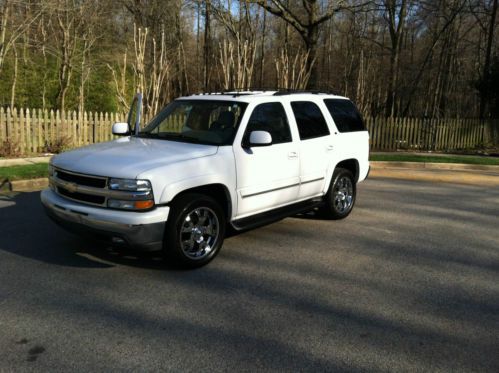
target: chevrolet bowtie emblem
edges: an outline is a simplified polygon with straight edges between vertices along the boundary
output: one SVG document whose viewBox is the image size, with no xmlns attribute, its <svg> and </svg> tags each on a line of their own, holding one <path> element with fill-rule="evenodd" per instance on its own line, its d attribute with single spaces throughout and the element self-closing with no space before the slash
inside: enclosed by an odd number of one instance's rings
<svg viewBox="0 0 499 373">
<path fill-rule="evenodd" d="M 78 187 L 76 183 L 67 183 L 66 182 L 65 187 L 69 192 L 74 193 L 76 192 Z"/>
</svg>

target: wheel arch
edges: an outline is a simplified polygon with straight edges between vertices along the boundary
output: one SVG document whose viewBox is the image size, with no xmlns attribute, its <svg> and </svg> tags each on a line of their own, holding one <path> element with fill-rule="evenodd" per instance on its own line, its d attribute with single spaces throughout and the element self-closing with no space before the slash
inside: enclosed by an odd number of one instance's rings
<svg viewBox="0 0 499 373">
<path fill-rule="evenodd" d="M 351 159 L 347 159 L 343 160 L 336 164 L 335 169 L 340 168 L 346 169 L 350 171 L 354 176 L 354 180 L 356 184 L 357 183 L 359 178 L 359 164 L 358 160 L 354 158 L 349 158 Z"/>
<path fill-rule="evenodd" d="M 229 190 L 226 185 L 219 183 L 210 183 L 212 184 L 207 184 L 193 187 L 183 190 L 178 193 L 172 198 L 170 203 L 181 196 L 192 193 L 201 194 L 206 195 L 214 199 L 219 203 L 226 215 L 227 221 L 231 219 L 233 209 L 232 204 L 232 199 Z"/>
</svg>

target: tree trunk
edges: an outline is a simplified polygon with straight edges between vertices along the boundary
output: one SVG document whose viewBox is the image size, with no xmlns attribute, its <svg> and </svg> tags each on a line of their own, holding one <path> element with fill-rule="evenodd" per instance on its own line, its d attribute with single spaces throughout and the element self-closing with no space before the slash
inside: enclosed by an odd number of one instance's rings
<svg viewBox="0 0 499 373">
<path fill-rule="evenodd" d="M 402 0 L 399 9 L 396 0 L 386 0 L 385 3 L 386 12 L 388 13 L 388 22 L 391 45 L 390 52 L 390 63 L 388 81 L 385 112 L 385 116 L 388 117 L 396 115 L 395 105 L 398 100 L 398 93 L 397 95 L 400 54 L 402 45 L 402 38 L 404 30 L 406 17 L 407 4 L 406 0 Z"/>
<path fill-rule="evenodd" d="M 307 87 L 313 89 L 318 89 L 318 66 L 316 63 L 318 45 L 319 33 L 318 25 L 309 26 L 306 37 L 304 38 L 308 54 L 306 63 L 306 67 L 307 71 L 310 71 L 310 78 Z"/>
<path fill-rule="evenodd" d="M 18 55 L 16 46 L 14 44 L 13 48 L 14 54 L 14 66 L 13 79 L 11 87 L 11 97 L 10 104 L 11 110 L 13 110 L 15 105 L 16 88 L 18 73 Z"/>
<path fill-rule="evenodd" d="M 1 10 L 0 17 L 0 74 L 1 74 L 3 67 L 5 59 L 5 55 L 7 51 L 6 44 L 6 34 L 7 24 L 9 20 L 10 12 L 10 7 L 8 3 L 9 2 L 5 2 L 1 8 L 0 6 L 0 12 Z"/>
<path fill-rule="evenodd" d="M 482 77 L 482 81 L 487 87 L 489 82 L 490 74 L 490 67 L 492 50 L 492 46 L 494 35 L 495 21 L 497 13 L 498 4 L 498 0 L 493 0 L 492 11 L 488 30 L 487 41 L 486 53 L 485 60 Z M 482 89 L 480 93 L 480 107 L 479 111 L 480 119 L 484 119 L 487 106 L 488 102 L 489 94 L 488 89 Z"/>
<path fill-rule="evenodd" d="M 265 58 L 265 47 L 266 27 L 266 11 L 263 7 L 263 19 L 262 36 L 261 49 L 260 70 L 260 80 L 259 84 L 261 88 L 264 88 L 264 78 Z"/>
<path fill-rule="evenodd" d="M 210 49 L 211 43 L 210 27 L 211 19 L 210 21 L 211 5 L 211 0 L 207 0 L 205 3 L 205 19 L 204 42 L 204 90 L 206 93 L 209 89 L 210 81 L 210 61 L 211 47 Z"/>
<path fill-rule="evenodd" d="M 200 65 L 201 67 L 200 54 L 200 27 L 201 7 L 200 2 L 197 2 L 197 7 L 196 38 L 196 74 L 197 80 L 196 78 L 198 85 L 201 80 L 201 70 Z M 196 86 L 196 89 L 199 89 L 199 86 Z"/>
</svg>

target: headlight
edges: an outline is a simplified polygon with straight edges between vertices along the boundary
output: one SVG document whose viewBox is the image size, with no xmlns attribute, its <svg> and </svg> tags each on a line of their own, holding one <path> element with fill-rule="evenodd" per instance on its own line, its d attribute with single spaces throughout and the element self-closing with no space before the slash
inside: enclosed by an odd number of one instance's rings
<svg viewBox="0 0 499 373">
<path fill-rule="evenodd" d="M 151 184 L 148 180 L 126 179 L 110 178 L 108 185 L 109 189 L 119 191 L 120 196 L 115 195 L 107 200 L 107 206 L 110 208 L 137 211 L 150 209 L 154 207 L 154 202 Z M 131 192 L 129 193 L 122 193 L 124 192 Z"/>
<path fill-rule="evenodd" d="M 53 176 L 54 172 L 54 167 L 53 165 L 49 163 L 48 166 L 48 173 L 49 177 L 52 176 Z"/>
<path fill-rule="evenodd" d="M 150 182 L 148 180 L 126 179 L 121 179 L 113 178 L 109 180 L 109 189 L 115 190 L 130 191 L 145 192 L 149 192 L 152 190 Z"/>
</svg>

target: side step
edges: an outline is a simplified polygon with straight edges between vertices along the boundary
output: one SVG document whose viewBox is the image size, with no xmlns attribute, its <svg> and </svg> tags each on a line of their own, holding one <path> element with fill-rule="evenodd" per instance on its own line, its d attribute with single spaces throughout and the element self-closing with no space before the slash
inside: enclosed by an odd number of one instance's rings
<svg viewBox="0 0 499 373">
<path fill-rule="evenodd" d="M 322 198 L 315 198 L 313 199 L 304 201 L 254 215 L 230 222 L 234 229 L 238 230 L 243 230 L 250 229 L 265 225 L 285 218 L 297 214 L 307 212 L 324 204 Z"/>
</svg>

